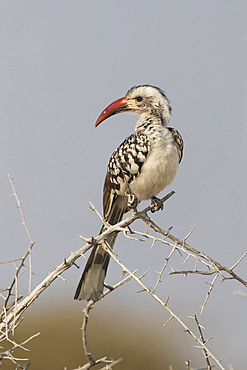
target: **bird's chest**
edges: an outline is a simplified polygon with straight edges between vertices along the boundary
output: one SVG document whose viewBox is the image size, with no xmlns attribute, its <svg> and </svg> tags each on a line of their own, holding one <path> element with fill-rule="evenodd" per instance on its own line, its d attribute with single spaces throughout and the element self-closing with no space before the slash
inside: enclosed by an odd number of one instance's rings
<svg viewBox="0 0 247 370">
<path fill-rule="evenodd" d="M 140 173 L 130 185 L 130 189 L 136 196 L 139 201 L 149 199 L 153 196 L 155 196 L 173 181 L 176 175 L 177 170 L 179 162 L 178 152 L 174 143 L 173 137 L 168 133 L 167 135 L 150 140 L 151 145 L 149 153 L 145 161 L 142 166 Z"/>
</svg>

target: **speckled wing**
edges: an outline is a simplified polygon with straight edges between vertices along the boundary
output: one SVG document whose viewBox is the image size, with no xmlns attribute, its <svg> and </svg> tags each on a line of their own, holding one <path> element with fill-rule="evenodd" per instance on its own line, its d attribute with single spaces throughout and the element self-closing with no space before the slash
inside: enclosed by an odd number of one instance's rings
<svg viewBox="0 0 247 370">
<path fill-rule="evenodd" d="M 142 166 L 145 161 L 150 149 L 150 142 L 146 135 L 138 133 L 135 133 L 125 139 L 123 143 L 118 148 L 111 156 L 109 162 L 103 190 L 103 204 L 104 216 L 109 223 L 114 224 L 117 222 L 114 213 L 114 206 L 127 207 L 127 198 L 124 196 L 126 191 L 128 191 L 128 185 L 140 174 Z"/>
<path fill-rule="evenodd" d="M 183 152 L 184 146 L 182 137 L 178 131 L 175 128 L 167 127 L 172 134 L 176 145 L 177 147 L 178 152 L 179 156 L 179 164 L 181 161 L 183 156 Z"/>
</svg>

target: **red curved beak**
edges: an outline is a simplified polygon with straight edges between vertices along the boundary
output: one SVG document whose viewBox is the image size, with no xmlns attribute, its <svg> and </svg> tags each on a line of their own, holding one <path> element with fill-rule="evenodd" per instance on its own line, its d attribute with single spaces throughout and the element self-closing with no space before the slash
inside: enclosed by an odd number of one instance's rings
<svg viewBox="0 0 247 370">
<path fill-rule="evenodd" d="M 130 110 L 126 97 L 124 97 L 115 101 L 108 106 L 100 115 L 97 120 L 95 124 L 95 128 L 96 127 L 102 122 L 106 119 L 116 114 Z"/>
</svg>

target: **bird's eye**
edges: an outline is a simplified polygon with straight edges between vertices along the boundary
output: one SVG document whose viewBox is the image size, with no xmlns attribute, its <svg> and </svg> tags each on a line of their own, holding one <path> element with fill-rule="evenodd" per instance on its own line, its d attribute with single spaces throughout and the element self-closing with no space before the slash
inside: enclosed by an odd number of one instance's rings
<svg viewBox="0 0 247 370">
<path fill-rule="evenodd" d="M 143 97 L 139 96 L 136 98 L 137 102 L 142 102 L 143 101 Z"/>
</svg>

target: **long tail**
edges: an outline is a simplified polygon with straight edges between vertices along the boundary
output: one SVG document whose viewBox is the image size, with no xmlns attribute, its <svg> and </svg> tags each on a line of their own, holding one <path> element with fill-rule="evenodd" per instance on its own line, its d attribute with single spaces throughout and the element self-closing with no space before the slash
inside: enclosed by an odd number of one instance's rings
<svg viewBox="0 0 247 370">
<path fill-rule="evenodd" d="M 105 278 L 110 258 L 109 254 L 100 246 L 95 246 L 92 251 L 85 267 L 83 273 L 76 290 L 74 298 L 76 300 L 89 300 L 98 301 L 101 297 L 103 291 Z M 124 206 L 122 201 L 118 198 L 113 205 L 107 221 L 112 225 L 113 225 L 121 221 L 125 212 L 126 208 Z M 117 234 L 113 234 L 115 235 L 109 237 L 107 241 L 112 249 L 113 249 L 116 240 Z M 101 233 L 105 230 L 103 226 L 100 232 Z"/>
</svg>

